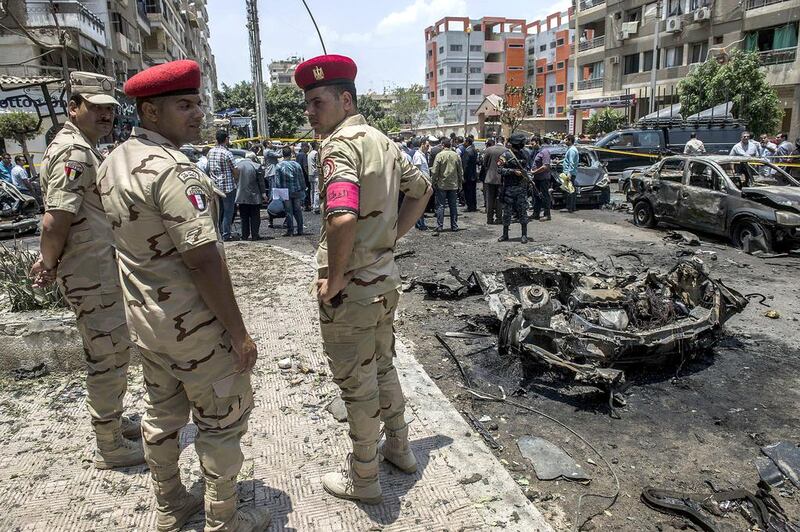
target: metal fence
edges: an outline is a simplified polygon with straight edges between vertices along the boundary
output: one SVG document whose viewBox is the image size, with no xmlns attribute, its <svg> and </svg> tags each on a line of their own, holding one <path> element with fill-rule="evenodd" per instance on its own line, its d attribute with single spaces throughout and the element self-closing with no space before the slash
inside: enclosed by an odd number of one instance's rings
<svg viewBox="0 0 800 532">
<path fill-rule="evenodd" d="M 586 41 L 579 43 L 579 51 L 583 51 L 604 46 L 605 46 L 605 34 Z"/>
<path fill-rule="evenodd" d="M 793 47 L 791 48 L 779 49 L 775 50 L 763 51 L 758 53 L 759 59 L 762 65 L 771 65 L 794 62 L 796 59 L 797 49 Z"/>
</svg>

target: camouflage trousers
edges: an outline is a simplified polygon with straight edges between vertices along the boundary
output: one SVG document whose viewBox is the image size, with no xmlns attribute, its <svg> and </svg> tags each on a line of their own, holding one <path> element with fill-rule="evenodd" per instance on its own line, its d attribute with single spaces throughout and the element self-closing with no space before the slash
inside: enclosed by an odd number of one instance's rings
<svg viewBox="0 0 800 532">
<path fill-rule="evenodd" d="M 380 421 L 395 427 L 404 417 L 405 401 L 393 361 L 395 355 L 394 316 L 400 293 L 395 290 L 386 293 L 374 299 L 360 302 L 344 302 L 336 307 L 320 303 L 320 322 L 324 350 L 330 366 L 334 382 L 340 387 L 341 395 L 347 410 L 350 435 L 357 458 L 359 449 L 374 447 L 379 439 Z"/>
<path fill-rule="evenodd" d="M 77 319 L 77 327 L 82 338 L 87 368 L 86 386 L 87 394 L 87 407 L 90 413 L 92 426 L 96 433 L 109 433 L 119 428 L 123 409 L 123 402 L 127 387 L 127 374 L 130 358 L 130 343 L 127 325 L 120 325 L 108 331 L 98 330 L 96 320 L 90 321 L 83 317 Z"/>
<path fill-rule="evenodd" d="M 177 357 L 140 348 L 146 392 L 146 410 L 142 422 L 142 428 L 145 459 L 155 480 L 170 479 L 176 470 L 180 453 L 179 432 L 188 423 L 190 411 L 198 430 L 194 445 L 208 486 L 211 481 L 235 479 L 244 461 L 239 442 L 247 430 L 248 419 L 253 406 L 253 395 L 249 373 L 241 374 L 235 372 L 231 343 L 225 334 L 208 352 L 198 352 L 194 355 Z"/>
<path fill-rule="evenodd" d="M 512 224 L 512 215 L 516 214 L 520 224 L 525 225 L 528 223 L 527 209 L 528 209 L 527 186 L 521 185 L 519 186 L 508 186 L 504 187 L 502 195 L 503 207 L 502 219 L 504 227 Z"/>
</svg>

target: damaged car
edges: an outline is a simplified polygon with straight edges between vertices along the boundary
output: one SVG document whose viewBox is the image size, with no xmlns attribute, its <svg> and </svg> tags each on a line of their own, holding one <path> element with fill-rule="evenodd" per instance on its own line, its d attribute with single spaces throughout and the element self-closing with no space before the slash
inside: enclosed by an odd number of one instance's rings
<svg viewBox="0 0 800 532">
<path fill-rule="evenodd" d="M 21 192 L 13 184 L 0 180 L 0 238 L 9 238 L 36 233 L 38 226 L 38 221 L 36 217 L 40 209 L 39 205 L 35 198 Z"/>
<path fill-rule="evenodd" d="M 501 322 L 498 345 L 501 354 L 517 354 L 527 361 L 567 374 L 577 381 L 613 391 L 624 382 L 625 367 L 671 363 L 677 365 L 714 345 L 725 321 L 745 308 L 747 301 L 742 295 L 709 277 L 702 261 L 695 259 L 679 262 L 665 274 L 646 269 L 638 274 L 605 274 L 602 270 L 582 268 L 570 271 L 541 265 L 533 255 L 527 266 L 511 268 L 498 273 L 474 272 L 475 277 L 493 313 Z"/>
<path fill-rule="evenodd" d="M 662 222 L 729 238 L 734 245 L 747 251 L 755 250 L 770 251 L 777 247 L 790 248 L 800 244 L 800 183 L 780 168 L 763 160 L 731 156 L 668 156 L 643 174 L 633 176 L 629 199 L 633 205 L 633 221 L 638 226 L 651 228 Z"/>
<path fill-rule="evenodd" d="M 599 207 L 610 202 L 611 195 L 609 174 L 594 150 L 584 147 L 578 147 L 579 157 L 579 164 L 576 178 L 574 183 L 576 191 L 576 206 L 582 206 Z M 553 206 L 563 205 L 566 201 L 566 193 L 560 187 L 559 175 L 562 171 L 562 161 L 567 150 L 567 146 L 563 145 L 545 146 L 551 157 L 551 183 L 552 189 L 551 194 Z"/>
</svg>

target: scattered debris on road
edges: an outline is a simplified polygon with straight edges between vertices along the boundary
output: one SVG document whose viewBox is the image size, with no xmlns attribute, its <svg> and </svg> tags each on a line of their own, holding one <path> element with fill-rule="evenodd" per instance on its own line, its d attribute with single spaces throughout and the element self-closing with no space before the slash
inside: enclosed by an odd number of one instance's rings
<svg viewBox="0 0 800 532">
<path fill-rule="evenodd" d="M 761 479 L 774 487 L 782 486 L 787 478 L 795 487 L 800 488 L 800 447 L 792 443 L 783 441 L 770 445 L 761 447 L 761 452 L 766 456 L 757 458 L 756 464 Z"/>
<path fill-rule="evenodd" d="M 671 230 L 664 236 L 664 240 L 675 242 L 681 244 L 692 246 L 700 246 L 701 242 L 698 236 L 692 233 L 685 231 Z"/>
<path fill-rule="evenodd" d="M 550 480 L 562 479 L 577 481 L 591 481 L 591 476 L 586 473 L 583 468 L 562 449 L 556 445 L 542 438 L 527 435 L 520 438 L 517 443 L 521 454 L 533 464 L 538 479 L 543 481 Z"/>
</svg>

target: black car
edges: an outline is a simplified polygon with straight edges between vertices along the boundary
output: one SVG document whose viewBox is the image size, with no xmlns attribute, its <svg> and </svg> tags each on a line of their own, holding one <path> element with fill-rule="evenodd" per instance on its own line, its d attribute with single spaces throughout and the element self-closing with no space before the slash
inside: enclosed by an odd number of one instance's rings
<svg viewBox="0 0 800 532">
<path fill-rule="evenodd" d="M 800 244 L 800 183 L 778 167 L 760 160 L 745 157 L 723 156 L 668 156 L 644 174 L 633 176 L 629 197 L 633 204 L 634 224 L 651 228 L 661 221 L 703 232 L 729 237 L 734 245 L 744 249 L 769 251 L 775 247 L 793 247 Z"/>
<path fill-rule="evenodd" d="M 576 204 L 580 206 L 600 206 L 606 204 L 610 201 L 610 183 L 607 171 L 604 166 L 599 160 L 597 154 L 589 147 L 577 146 L 579 154 L 579 166 L 575 183 L 577 197 Z M 562 173 L 562 160 L 567 150 L 567 145 L 543 146 L 550 152 L 551 160 L 551 194 L 554 207 L 564 204 L 566 200 L 566 194 L 561 188 L 561 181 L 558 175 Z"/>
</svg>

